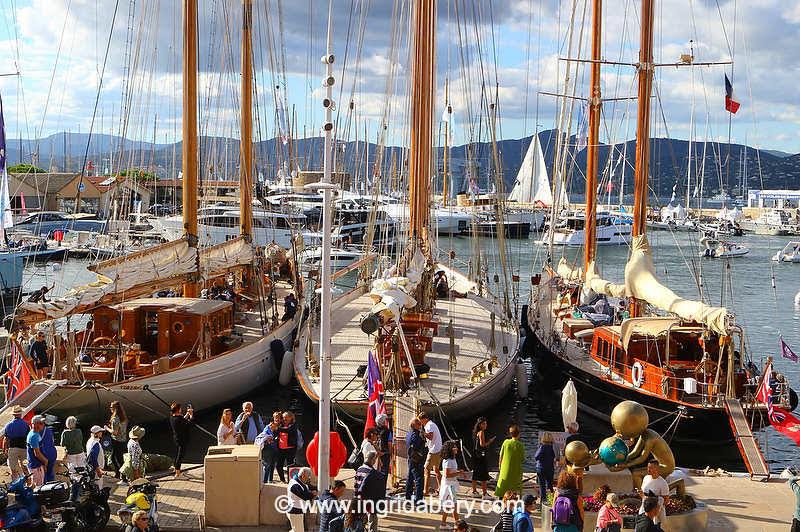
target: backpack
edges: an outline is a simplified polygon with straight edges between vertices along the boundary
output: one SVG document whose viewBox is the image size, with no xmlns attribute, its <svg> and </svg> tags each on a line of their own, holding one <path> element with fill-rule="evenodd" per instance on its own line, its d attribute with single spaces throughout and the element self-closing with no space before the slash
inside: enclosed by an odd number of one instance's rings
<svg viewBox="0 0 800 532">
<path fill-rule="evenodd" d="M 558 496 L 555 500 L 552 508 L 553 520 L 554 524 L 562 524 L 567 525 L 572 524 L 574 509 L 572 500 L 568 497 L 564 496 Z"/>
</svg>

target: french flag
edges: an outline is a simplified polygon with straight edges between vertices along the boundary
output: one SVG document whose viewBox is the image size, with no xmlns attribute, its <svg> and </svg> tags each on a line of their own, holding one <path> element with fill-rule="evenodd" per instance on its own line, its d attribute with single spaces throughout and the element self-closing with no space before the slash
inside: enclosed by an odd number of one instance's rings
<svg viewBox="0 0 800 532">
<path fill-rule="evenodd" d="M 725 73 L 725 89 L 726 93 L 725 100 L 725 109 L 734 115 L 739 109 L 740 103 L 735 100 L 733 88 L 732 84 L 728 77 Z"/>
</svg>

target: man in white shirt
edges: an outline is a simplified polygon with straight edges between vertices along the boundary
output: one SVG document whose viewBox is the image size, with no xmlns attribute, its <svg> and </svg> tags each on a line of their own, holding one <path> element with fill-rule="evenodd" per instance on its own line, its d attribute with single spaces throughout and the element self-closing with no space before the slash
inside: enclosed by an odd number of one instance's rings
<svg viewBox="0 0 800 532">
<path fill-rule="evenodd" d="M 663 526 L 666 520 L 665 506 L 669 499 L 670 490 L 667 482 L 659 473 L 659 461 L 653 459 L 648 462 L 647 469 L 648 474 L 643 478 L 641 492 L 643 499 L 649 495 L 658 497 L 658 514 L 654 520 L 655 524 Z M 644 513 L 644 503 L 640 508 L 639 513 Z"/>
<path fill-rule="evenodd" d="M 424 436 L 428 452 L 424 467 L 425 471 L 424 486 L 425 496 L 430 495 L 430 472 L 433 471 L 437 480 L 437 486 L 436 491 L 438 491 L 442 481 L 441 464 L 442 438 L 439 428 L 429 417 L 427 413 L 423 412 L 418 416 L 423 425 L 422 434 Z"/>
</svg>

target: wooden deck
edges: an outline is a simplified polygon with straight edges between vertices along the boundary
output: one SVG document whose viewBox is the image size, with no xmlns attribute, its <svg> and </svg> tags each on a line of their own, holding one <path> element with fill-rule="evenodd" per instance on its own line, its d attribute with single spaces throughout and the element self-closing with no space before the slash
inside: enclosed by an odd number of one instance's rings
<svg viewBox="0 0 800 532">
<path fill-rule="evenodd" d="M 495 370 L 495 375 L 512 360 L 518 349 L 517 330 L 510 324 L 503 325 L 499 317 L 495 320 L 494 343 L 492 339 L 491 312 L 496 311 L 499 316 L 500 306 L 470 293 L 469 297 L 436 300 L 435 315 L 439 322 L 438 334 L 434 337 L 432 349 L 424 359 L 431 368 L 428 379 L 423 379 L 420 400 L 444 403 L 461 401 L 493 378 L 487 377 L 475 388 L 468 382 L 474 366 L 490 360 L 492 354 L 496 354 L 501 367 Z M 373 307 L 374 301 L 367 292 L 344 295 L 334 307 L 332 314 L 332 370 L 331 393 L 337 402 L 360 402 L 366 400 L 365 381 L 361 378 L 354 378 L 359 367 L 367 363 L 369 351 L 373 348 L 373 338 L 360 330 L 360 318 Z M 319 379 L 309 375 L 304 364 L 299 364 L 296 359 L 299 382 L 315 399 L 319 393 Z M 450 372 L 450 337 L 447 330 L 451 319 L 453 323 L 454 335 L 455 368 Z M 312 356 L 316 362 L 319 351 L 319 328 L 314 326 L 310 333 L 313 345 Z M 297 353 L 304 357 L 309 330 L 305 327 Z"/>
</svg>

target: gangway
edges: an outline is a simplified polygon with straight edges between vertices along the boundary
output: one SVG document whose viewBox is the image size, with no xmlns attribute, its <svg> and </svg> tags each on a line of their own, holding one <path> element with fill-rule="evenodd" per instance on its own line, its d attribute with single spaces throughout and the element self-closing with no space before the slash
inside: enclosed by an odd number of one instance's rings
<svg viewBox="0 0 800 532">
<path fill-rule="evenodd" d="M 764 457 L 747 421 L 743 408 L 739 400 L 735 398 L 726 398 L 724 402 L 730 425 L 741 454 L 752 480 L 756 480 L 765 481 L 769 479 L 770 473 Z"/>
<path fill-rule="evenodd" d="M 48 396 L 60 385 L 66 384 L 66 380 L 41 379 L 34 381 L 20 393 L 0 409 L 0 428 L 12 420 L 13 416 L 12 411 L 13 407 L 18 405 L 22 407 L 23 411 L 23 417 L 35 409 L 38 404 Z"/>
</svg>

